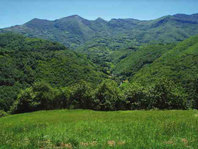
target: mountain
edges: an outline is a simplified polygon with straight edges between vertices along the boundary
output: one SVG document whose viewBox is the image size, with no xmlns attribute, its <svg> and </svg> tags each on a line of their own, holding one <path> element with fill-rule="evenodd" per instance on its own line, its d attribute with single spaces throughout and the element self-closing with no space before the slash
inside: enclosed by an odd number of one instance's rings
<svg viewBox="0 0 198 149">
<path fill-rule="evenodd" d="M 99 39 L 104 39 L 103 44 L 107 44 L 110 49 L 117 49 L 129 47 L 132 45 L 139 45 L 145 43 L 158 43 L 160 42 L 165 43 L 169 43 L 183 40 L 193 35 L 198 34 L 198 14 L 189 15 L 181 14 L 177 14 L 163 17 L 154 20 L 144 21 L 133 19 L 113 19 L 109 21 L 106 21 L 101 18 L 94 20 L 88 20 L 76 15 L 71 16 L 51 21 L 38 19 L 34 19 L 22 25 L 16 26 L 11 27 L 3 29 L 2 31 L 10 31 L 20 33 L 25 35 L 29 37 L 36 37 L 53 41 L 56 41 L 61 43 L 68 47 L 75 49 L 80 46 L 98 40 L 97 44 L 101 44 Z"/>
<path fill-rule="evenodd" d="M 124 58 L 122 59 L 118 62 L 113 70 L 113 74 L 117 76 L 123 77 L 123 79 L 131 78 L 134 75 L 142 68 L 153 63 L 153 62 L 165 53 L 171 49 L 176 45 L 174 44 L 156 44 L 152 45 L 146 45 L 138 47 L 136 50 L 134 50 Z"/>
<path fill-rule="evenodd" d="M 82 80 L 90 83 L 95 85 L 101 82 L 106 76 L 98 70 L 95 65 L 85 58 L 85 56 L 80 55 L 73 51 L 66 48 L 62 45 L 58 43 L 53 42 L 40 39 L 32 38 L 28 38 L 20 35 L 16 35 L 11 33 L 5 34 L 0 34 L 0 98 L 0 108 L 4 107 L 6 111 L 16 97 L 20 90 L 32 85 L 34 82 L 43 81 L 49 83 L 53 86 L 58 87 L 63 87 L 77 83 Z"/>
<path fill-rule="evenodd" d="M 197 79 L 198 77 L 198 36 L 194 36 L 179 43 L 174 47 L 170 49 L 170 47 L 165 50 L 167 52 L 163 52 L 163 53 L 160 57 L 155 59 L 151 64 L 143 66 L 131 79 L 132 82 L 139 82 L 145 85 L 149 85 L 154 83 L 158 81 L 161 78 L 167 78 L 181 84 L 186 84 L 184 83 L 190 82 Z M 130 60 L 133 61 L 133 59 Z"/>
<path fill-rule="evenodd" d="M 76 15 L 52 21 L 38 19 L 34 19 L 20 26 L 15 26 L 0 30 L 5 33 L 0 35 L 0 109 L 7 111 L 19 95 L 20 90 L 24 91 L 21 97 L 25 102 L 29 100 L 29 96 L 25 95 L 30 93 L 32 98 L 36 100 L 38 99 L 28 91 L 33 89 L 35 82 L 46 83 L 50 84 L 54 91 L 68 88 L 71 102 L 81 97 L 89 103 L 102 101 L 99 105 L 103 102 L 111 107 L 111 103 L 120 105 L 120 98 L 127 103 L 134 102 L 140 102 L 140 108 L 144 107 L 144 101 L 151 101 L 151 105 L 146 105 L 148 109 L 153 107 L 160 108 L 164 103 L 158 104 L 158 100 L 164 99 L 164 94 L 167 94 L 165 102 L 167 102 L 166 108 L 181 108 L 194 107 L 198 106 L 197 97 L 198 61 L 198 36 L 189 37 L 198 33 L 198 14 L 189 15 L 181 14 L 176 14 L 149 21 L 144 21 L 133 19 L 114 19 L 107 21 L 100 18 L 90 21 Z M 184 104 L 187 98 L 192 100 L 191 106 Z M 98 84 L 107 78 L 111 79 L 109 83 L 103 82 L 99 85 Z M 181 105 L 175 105 L 174 101 L 180 100 Z M 81 80 L 90 85 L 80 85 Z M 154 103 L 150 99 L 156 100 L 156 105 L 152 105 Z M 73 87 L 74 83 L 77 86 L 75 91 Z M 169 107 L 169 101 L 174 103 Z M 108 101 L 110 97 L 113 101 Z M 114 99 L 119 99 L 118 103 Z M 10 33 L 15 32 L 21 34 Z M 86 89 L 90 91 L 86 93 Z M 88 101 L 86 97 L 90 97 Z M 89 90 L 92 86 L 94 88 Z"/>
</svg>

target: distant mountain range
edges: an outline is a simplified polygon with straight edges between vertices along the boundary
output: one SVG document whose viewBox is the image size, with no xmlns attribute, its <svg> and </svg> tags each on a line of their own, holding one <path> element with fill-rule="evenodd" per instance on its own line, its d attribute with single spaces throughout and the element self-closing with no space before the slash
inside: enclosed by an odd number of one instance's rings
<svg viewBox="0 0 198 149">
<path fill-rule="evenodd" d="M 176 14 L 162 17 L 154 20 L 144 21 L 133 19 L 113 19 L 109 21 L 106 21 L 101 18 L 94 20 L 88 20 L 81 17 L 77 15 L 70 16 L 52 21 L 39 19 L 34 19 L 24 24 L 2 29 L 1 32 L 9 31 L 23 34 L 29 37 L 35 37 L 59 42 L 70 48 L 74 49 L 84 44 L 92 42 L 96 43 L 100 45 L 108 45 L 108 47 L 112 49 L 127 48 L 134 45 L 139 45 L 145 43 L 158 43 L 160 42 L 165 43 L 169 43 L 183 40 L 193 35 L 198 34 L 198 14 L 187 15 L 183 14 Z"/>
</svg>

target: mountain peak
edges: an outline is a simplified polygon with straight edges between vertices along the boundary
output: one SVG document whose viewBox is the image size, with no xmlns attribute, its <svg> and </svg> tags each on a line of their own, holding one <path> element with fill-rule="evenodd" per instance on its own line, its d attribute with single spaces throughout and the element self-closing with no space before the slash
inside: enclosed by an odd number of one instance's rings
<svg viewBox="0 0 198 149">
<path fill-rule="evenodd" d="M 73 19 L 84 19 L 78 15 L 72 15 L 67 17 L 61 18 L 64 19 L 70 19 L 68 18 Z"/>
<path fill-rule="evenodd" d="M 28 22 L 36 22 L 41 21 L 41 19 L 37 18 L 34 18 Z"/>
<path fill-rule="evenodd" d="M 78 15 L 70 15 L 72 16 L 64 17 L 60 19 L 54 20 L 57 21 L 64 21 L 62 22 L 70 20 L 75 20 L 79 21 L 86 20 Z"/>
<path fill-rule="evenodd" d="M 99 17 L 95 20 L 101 20 L 105 21 L 103 18 Z"/>
<path fill-rule="evenodd" d="M 107 22 L 107 21 L 100 17 L 99 17 L 94 21 L 101 22 Z"/>
<path fill-rule="evenodd" d="M 78 15 L 70 15 L 72 16 L 68 16 L 71 18 L 82 18 Z"/>
<path fill-rule="evenodd" d="M 24 24 L 30 26 L 35 26 L 36 25 L 37 26 L 45 24 L 49 24 L 51 21 L 43 19 L 41 19 L 35 18 L 31 20 L 28 22 Z"/>
</svg>

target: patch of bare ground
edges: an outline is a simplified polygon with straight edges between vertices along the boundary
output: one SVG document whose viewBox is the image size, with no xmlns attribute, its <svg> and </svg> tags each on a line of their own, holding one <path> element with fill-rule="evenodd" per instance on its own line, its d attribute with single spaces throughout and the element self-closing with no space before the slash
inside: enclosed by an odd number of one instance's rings
<svg viewBox="0 0 198 149">
<path fill-rule="evenodd" d="M 89 146 L 96 146 L 97 144 L 97 142 L 95 141 L 91 142 L 80 142 L 81 147 L 82 146 L 86 146 L 84 147 Z"/>
<path fill-rule="evenodd" d="M 116 144 L 117 143 L 113 140 L 111 140 L 106 143 L 110 146 L 115 146 Z"/>
<path fill-rule="evenodd" d="M 69 143 L 60 143 L 60 145 L 56 146 L 57 145 L 53 145 L 48 142 L 45 141 L 45 144 L 42 144 L 42 148 L 41 146 L 40 149 L 52 149 L 50 148 L 57 149 L 72 149 L 73 148 L 71 144 Z"/>
<path fill-rule="evenodd" d="M 193 115 L 198 118 L 198 114 Z"/>
<path fill-rule="evenodd" d="M 166 141 L 165 144 L 170 145 L 174 145 L 174 141 L 172 140 L 168 140 L 170 141 Z"/>
<path fill-rule="evenodd" d="M 58 146 L 54 147 L 54 149 L 72 149 L 73 148 L 71 144 L 70 143 L 66 143 L 65 145 L 65 143 L 61 143 L 60 146 L 56 147 Z"/>
<path fill-rule="evenodd" d="M 187 139 L 186 138 L 182 138 L 181 140 L 186 147 L 189 147 L 188 144 L 189 143 Z"/>
<path fill-rule="evenodd" d="M 127 142 L 124 141 L 120 141 L 116 143 L 119 145 L 123 145 Z"/>
<path fill-rule="evenodd" d="M 40 149 L 46 149 L 54 147 L 53 146 L 50 140 L 47 140 L 43 141 L 39 141 L 39 143 Z"/>
<path fill-rule="evenodd" d="M 113 140 L 109 140 L 107 143 L 108 145 L 112 147 L 113 146 L 119 145 L 123 145 L 127 142 L 123 141 L 120 141 L 116 142 Z"/>
</svg>

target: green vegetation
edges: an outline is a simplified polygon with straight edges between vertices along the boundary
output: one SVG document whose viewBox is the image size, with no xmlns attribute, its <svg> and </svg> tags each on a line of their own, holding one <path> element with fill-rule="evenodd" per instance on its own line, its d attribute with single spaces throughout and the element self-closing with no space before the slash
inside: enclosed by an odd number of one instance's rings
<svg viewBox="0 0 198 149">
<path fill-rule="evenodd" d="M 106 21 L 99 18 L 93 21 L 86 20 L 78 16 L 72 16 L 53 21 L 34 19 L 26 24 L 1 30 L 0 41 L 0 148 L 101 148 L 170 148 L 196 148 L 198 140 L 198 114 L 197 110 L 187 110 L 191 109 L 198 109 L 198 36 L 189 37 L 198 33 L 198 14 L 190 15 L 183 15 L 179 14 L 150 21 L 142 21 L 131 19 L 114 19 Z M 11 31 L 24 34 L 24 36 L 6 32 Z M 174 109 L 182 109 L 187 111 L 170 111 Z M 57 111 L 47 111 L 33 112 L 41 110 L 55 110 Z M 139 111 L 118 111 L 120 110 L 141 110 Z M 56 110 L 57 109 L 72 109 L 70 110 Z M 63 45 L 70 47 L 71 51 Z M 73 109 L 85 109 L 83 110 L 71 110 Z M 40 39 L 29 37 L 39 37 Z"/>
<path fill-rule="evenodd" d="M 170 43 L 183 40 L 191 36 L 198 34 L 198 14 L 190 15 L 179 14 L 181 15 L 166 16 L 155 20 L 146 21 L 142 21 L 133 19 L 113 19 L 109 21 L 106 21 L 100 18 L 93 21 L 87 20 L 80 17 L 76 15 L 67 17 L 53 21 L 44 20 L 38 19 L 34 19 L 20 26 L 16 26 L 4 29 L 3 31 L 10 31 L 20 33 L 30 37 L 33 37 L 45 39 L 62 43 L 62 44 L 73 49 L 82 45 L 82 46 L 88 42 L 97 43 L 105 45 L 105 44 L 111 49 L 121 49 L 130 47 L 132 45 L 137 45 L 150 42 L 155 43 L 163 42 L 164 43 Z"/>
<path fill-rule="evenodd" d="M 198 54 L 196 49 L 198 48 L 198 36 L 191 37 L 183 41 L 180 41 L 192 35 L 197 33 L 198 21 L 197 14 L 191 15 L 183 15 L 166 16 L 152 21 L 142 21 L 131 19 L 113 19 L 110 21 L 105 21 L 100 18 L 93 21 L 86 20 L 78 16 L 72 16 L 53 21 L 35 19 L 21 26 L 17 26 L 1 30 L 4 32 L 11 31 L 21 33 L 31 37 L 38 37 L 61 42 L 61 44 L 40 39 L 24 37 L 24 36 L 11 33 L 0 34 L 0 109 L 8 112 L 17 113 L 41 110 L 67 108 L 73 109 L 115 110 L 150 109 L 156 108 L 161 109 L 180 109 L 197 108 L 198 102 L 197 96 L 198 64 Z M 64 47 L 62 44 L 67 45 L 73 49 L 72 51 Z"/>
<path fill-rule="evenodd" d="M 5 111 L 1 110 L 0 111 L 0 118 L 8 115 L 7 114 Z"/>
<path fill-rule="evenodd" d="M 118 62 L 113 70 L 113 74 L 127 78 L 129 78 L 131 77 L 143 67 L 152 63 L 163 54 L 167 52 L 167 51 L 171 49 L 176 45 L 172 44 L 156 44 L 152 45 L 147 45 L 139 47 L 135 50 L 134 50 L 125 58 Z"/>
<path fill-rule="evenodd" d="M 176 81 L 174 82 L 184 83 L 190 81 L 196 80 L 198 77 L 198 50 L 198 36 L 196 36 L 188 39 L 178 44 L 174 48 L 163 54 L 160 58 L 156 59 L 153 63 L 147 66 L 146 66 L 137 73 L 132 79 L 141 82 L 150 83 L 155 81 L 162 77 L 170 78 L 170 79 Z"/>
<path fill-rule="evenodd" d="M 182 148 L 197 148 L 198 136 L 197 132 L 198 114 L 198 110 L 182 111 L 128 111 L 106 112 L 99 112 L 84 110 L 59 110 L 55 111 L 41 111 L 39 112 L 11 115 L 0 119 L 0 146 L 5 149 L 16 148 L 70 148 L 122 148 L 124 149 L 133 147 L 134 148 L 156 148 L 160 149 L 169 148 L 181 149 Z"/>
<path fill-rule="evenodd" d="M 86 109 L 101 110 L 105 111 L 110 110 L 124 110 L 147 109 L 186 109 L 193 108 L 197 109 L 198 101 L 198 85 L 197 50 L 198 36 L 193 37 L 177 44 L 160 44 L 143 46 L 130 49 L 126 49 L 115 51 L 108 55 L 103 55 L 104 51 L 108 52 L 107 48 L 103 51 L 97 50 L 102 53 L 102 57 L 108 59 L 101 59 L 96 63 L 98 67 L 88 60 L 84 55 L 80 55 L 67 49 L 60 44 L 38 39 L 33 39 L 9 33 L 0 35 L 0 45 L 1 49 L 0 54 L 1 67 L 0 86 L 0 109 L 6 111 L 13 113 L 20 113 L 41 110 L 60 109 L 64 108 L 75 109 Z M 100 56 L 92 52 L 89 56 L 96 60 Z"/>
<path fill-rule="evenodd" d="M 43 81 L 49 83 L 53 86 L 65 87 L 69 85 L 74 84 L 82 80 L 86 81 L 93 84 L 97 84 L 101 82 L 103 77 L 105 77 L 104 73 L 99 72 L 95 65 L 88 60 L 83 56 L 69 50 L 60 44 L 38 39 L 27 38 L 22 36 L 10 33 L 0 35 L 0 99 L 0 109 L 8 111 L 20 90 L 31 86 L 34 82 L 38 82 Z"/>
<path fill-rule="evenodd" d="M 167 80 L 161 80 L 155 85 L 151 87 L 147 88 L 135 83 L 133 84 L 127 84 L 119 89 L 116 81 L 106 80 L 94 88 L 90 84 L 83 81 L 79 83 L 69 87 L 59 88 L 52 88 L 49 84 L 43 83 L 36 83 L 31 87 L 27 88 L 19 93 L 17 99 L 14 103 L 10 110 L 11 113 L 21 113 L 34 111 L 41 110 L 60 109 L 64 108 L 71 109 L 89 109 L 106 111 L 123 110 L 149 109 L 182 109 L 197 108 L 198 103 L 197 96 L 197 84 L 194 84 L 195 88 L 191 88 L 191 92 L 187 93 L 182 87 L 178 86 L 171 81 Z"/>
</svg>

